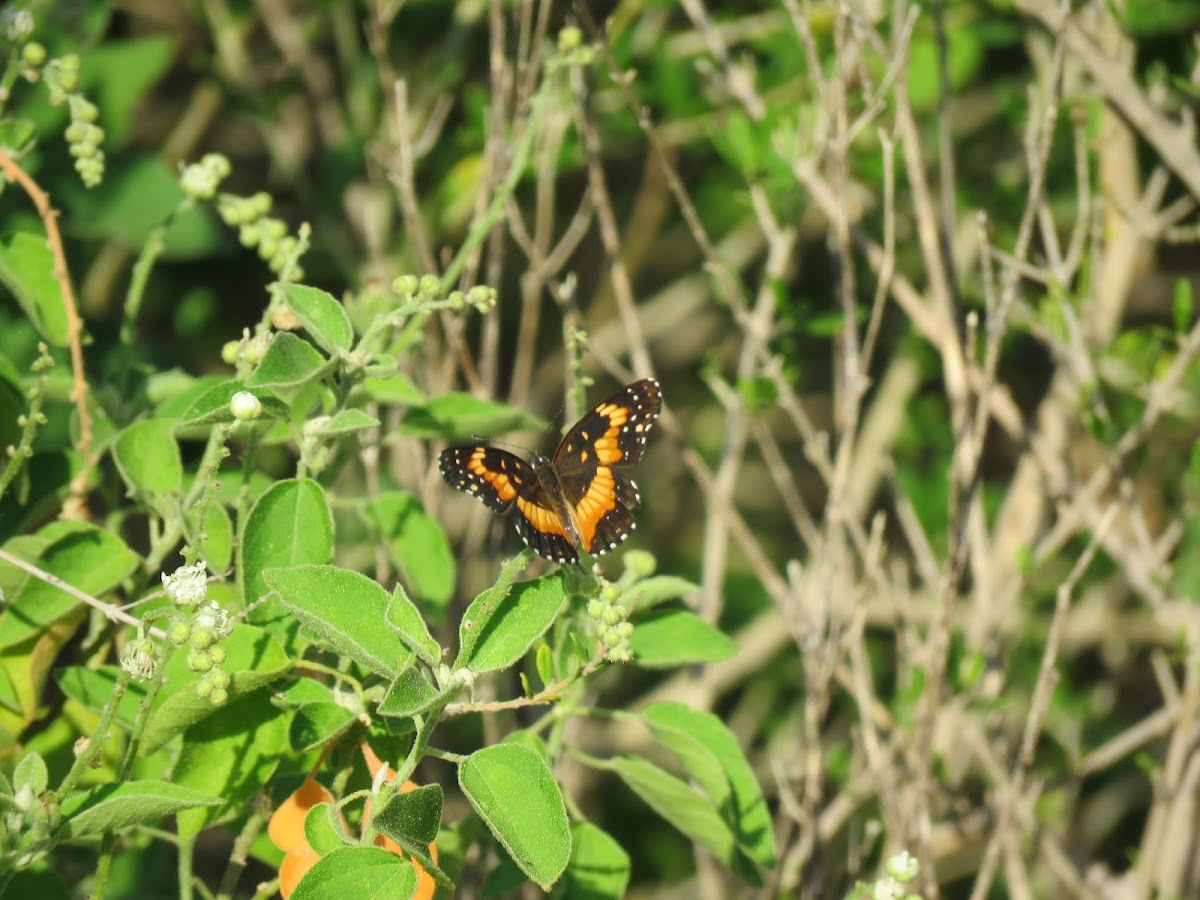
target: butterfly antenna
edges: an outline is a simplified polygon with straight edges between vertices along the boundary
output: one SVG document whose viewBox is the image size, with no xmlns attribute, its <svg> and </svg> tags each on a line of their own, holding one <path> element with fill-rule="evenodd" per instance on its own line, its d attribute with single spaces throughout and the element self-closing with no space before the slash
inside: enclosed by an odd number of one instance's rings
<svg viewBox="0 0 1200 900">
<path fill-rule="evenodd" d="M 528 455 L 534 454 L 525 446 L 513 443 L 501 441 L 478 434 L 473 434 L 472 439 L 480 443 L 497 446 L 510 448 L 522 451 Z"/>
</svg>

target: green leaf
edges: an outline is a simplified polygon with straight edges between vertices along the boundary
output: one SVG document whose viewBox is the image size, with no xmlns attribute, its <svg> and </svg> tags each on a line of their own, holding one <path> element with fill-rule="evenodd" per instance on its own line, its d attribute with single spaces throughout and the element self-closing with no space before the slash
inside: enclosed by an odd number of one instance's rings
<svg viewBox="0 0 1200 900">
<path fill-rule="evenodd" d="M 16 158 L 22 156 L 36 136 L 37 132 L 37 125 L 29 119 L 14 117 L 7 117 L 0 121 L 0 146 L 12 157 Z"/>
<path fill-rule="evenodd" d="M 276 690 L 275 695 L 277 700 L 281 698 L 286 701 L 285 706 L 292 708 L 297 708 L 309 703 L 335 703 L 335 695 L 330 687 L 310 677 L 301 676 L 284 684 Z"/>
<path fill-rule="evenodd" d="M 47 344 L 64 348 L 69 341 L 65 305 L 58 281 L 54 278 L 54 261 L 44 236 L 20 232 L 0 237 L 0 283 L 9 289 L 26 316 Z"/>
<path fill-rule="evenodd" d="M 723 810 L 731 797 L 731 789 L 722 764 L 707 741 L 707 735 L 692 731 L 689 727 L 691 719 L 683 714 L 673 714 L 676 707 L 688 708 L 676 703 L 659 703 L 643 712 L 643 719 L 658 741 L 667 747 L 678 759 L 689 776 L 705 793 L 718 810 Z"/>
<path fill-rule="evenodd" d="M 152 406 L 156 418 L 178 420 L 193 402 L 213 387 L 230 383 L 231 379 L 226 375 L 213 375 L 194 377 L 178 369 L 169 369 L 147 375 L 146 386 L 147 399 Z"/>
<path fill-rule="evenodd" d="M 38 567 L 92 597 L 102 596 L 131 574 L 138 565 L 138 558 L 117 535 L 83 522 L 57 522 L 43 528 L 40 533 L 51 541 L 34 562 Z M 0 618 L 0 649 L 17 645 L 70 614 L 83 603 L 63 590 L 31 576 L 24 583 Z"/>
<path fill-rule="evenodd" d="M 260 690 L 227 704 L 187 731 L 173 777 L 174 783 L 219 796 L 224 801 L 220 806 L 180 812 L 177 830 L 182 837 L 192 837 L 225 814 L 243 808 L 266 785 L 287 748 L 286 715 L 271 704 L 268 692 Z"/>
<path fill-rule="evenodd" d="M 673 610 L 636 623 L 630 642 L 636 663 L 644 668 L 664 668 L 725 659 L 737 652 L 736 642 L 692 613 L 684 610 Z"/>
<path fill-rule="evenodd" d="M 362 385 L 371 399 L 381 403 L 411 406 L 425 403 L 425 396 L 406 375 L 396 373 L 385 377 L 369 377 L 364 380 Z"/>
<path fill-rule="evenodd" d="M 332 437 L 354 433 L 381 425 L 379 420 L 356 408 L 352 408 L 343 410 L 319 423 L 315 419 L 310 433 L 321 436 Z"/>
<path fill-rule="evenodd" d="M 721 862 L 744 877 L 754 874 L 741 858 L 734 835 L 708 800 L 685 783 L 646 760 L 629 756 L 620 756 L 610 760 L 607 765 L 653 810 L 690 840 L 706 848 Z"/>
<path fill-rule="evenodd" d="M 324 357 L 308 342 L 288 332 L 280 332 L 275 335 L 258 367 L 246 382 L 249 388 L 285 388 L 294 387 L 317 379 L 337 362 Z"/>
<path fill-rule="evenodd" d="M 149 824 L 162 817 L 186 810 L 216 807 L 222 800 L 209 793 L 168 782 L 146 780 L 102 785 L 67 798 L 61 806 L 64 820 L 61 827 L 63 839 L 75 839 L 141 824 Z"/>
<path fill-rule="evenodd" d="M 16 766 L 13 773 L 13 786 L 15 791 L 27 790 L 35 796 L 40 796 L 48 787 L 48 771 L 45 763 L 41 755 L 35 751 L 28 751 Z"/>
<path fill-rule="evenodd" d="M 521 745 L 509 743 L 491 746 L 473 753 L 459 767 L 459 782 L 464 794 L 496 838 L 526 875 L 547 891 L 567 867 L 571 850 L 571 836 L 561 791 L 545 761 L 535 752 Z"/>
<path fill-rule="evenodd" d="M 688 580 L 674 575 L 658 575 L 640 581 L 628 591 L 624 602 L 635 612 L 640 614 L 668 600 L 682 597 L 700 592 L 699 586 Z"/>
<path fill-rule="evenodd" d="M 7 668 L 0 666 L 0 708 L 18 715 L 23 715 L 23 707 L 15 685 Z"/>
<path fill-rule="evenodd" d="M 472 603 L 463 616 L 460 628 L 460 653 L 454 667 L 467 666 L 478 673 L 502 669 L 518 661 L 550 626 L 566 604 L 567 599 L 561 575 L 557 573 L 539 579 L 515 583 L 497 604 L 493 591 L 484 591 Z"/>
<path fill-rule="evenodd" d="M 229 405 L 234 394 L 248 389 L 240 381 L 224 380 L 216 384 L 211 385 L 205 380 L 204 388 L 183 411 L 179 416 L 179 427 L 184 428 L 228 423 L 234 420 Z M 287 406 L 277 398 L 262 392 L 249 391 L 262 403 L 263 409 L 259 419 L 287 419 L 289 414 Z"/>
<path fill-rule="evenodd" d="M 149 90 L 162 76 L 178 54 L 178 38 L 168 33 L 158 33 L 150 36 L 127 39 L 108 39 L 89 49 L 81 70 L 81 83 L 99 108 L 108 139 L 119 145 L 123 142 L 135 118 L 140 104 Z"/>
<path fill-rule="evenodd" d="M 143 246 L 153 231 L 168 221 L 184 199 L 176 171 L 164 161 L 151 156 L 142 156 L 122 165 L 114 165 L 99 188 L 79 192 L 72 200 L 72 228 L 80 237 L 111 239 L 131 249 Z M 196 257 L 218 249 L 226 239 L 209 210 L 201 204 L 176 214 L 164 237 L 167 256 L 177 258 Z"/>
<path fill-rule="evenodd" d="M 431 708 L 441 695 L 437 688 L 421 673 L 414 667 L 407 669 L 396 678 L 379 704 L 377 710 L 380 715 L 395 717 L 410 717 Z"/>
<path fill-rule="evenodd" d="M 322 802 L 311 807 L 305 816 L 304 825 L 305 838 L 310 847 L 319 854 L 326 854 L 346 844 L 336 819 L 340 814 L 333 804 Z"/>
<path fill-rule="evenodd" d="M 329 293 L 306 285 L 288 284 L 283 288 L 285 301 L 300 320 L 306 330 L 322 348 L 331 354 L 338 349 L 348 350 L 352 347 L 354 335 L 350 320 L 343 306 Z"/>
<path fill-rule="evenodd" d="M 113 695 L 120 670 L 117 666 L 107 665 L 95 670 L 82 666 L 72 666 L 58 670 L 54 676 L 64 694 L 87 708 L 98 711 L 105 707 Z M 145 686 L 130 680 L 117 706 L 115 723 L 126 730 L 132 730 L 142 701 L 146 695 Z"/>
<path fill-rule="evenodd" d="M 233 524 L 228 511 L 223 504 L 214 498 L 207 507 L 204 528 L 205 537 L 202 542 L 196 534 L 196 507 L 189 508 L 185 513 L 188 536 L 199 549 L 202 557 L 212 571 L 219 572 L 227 571 L 231 566 L 233 554 Z"/>
<path fill-rule="evenodd" d="M 150 419 L 135 422 L 120 432 L 113 444 L 113 459 L 130 490 L 135 493 L 142 491 L 164 495 L 178 495 L 182 489 L 183 469 L 181 454 L 173 435 L 173 422 L 161 419 Z"/>
<path fill-rule="evenodd" d="M 445 607 L 453 596 L 455 571 L 455 565 L 449 543 L 438 521 L 426 514 L 422 505 L 413 495 L 406 492 L 392 491 L 382 493 L 371 506 L 371 512 L 394 560 L 415 595 L 439 610 Z"/>
<path fill-rule="evenodd" d="M 442 648 L 432 636 L 426 623 L 420 612 L 405 592 L 402 585 L 397 583 L 393 591 L 386 614 L 388 624 L 401 638 L 408 647 L 413 650 L 420 659 L 432 667 L 440 663 L 442 656 Z"/>
<path fill-rule="evenodd" d="M 462 393 L 448 393 L 432 399 L 422 407 L 412 407 L 406 413 L 401 423 L 400 432 L 407 435 L 421 437 L 464 438 L 478 435 L 483 437 L 526 428 L 545 428 L 545 421 L 520 409 Z"/>
<path fill-rule="evenodd" d="M 251 604 L 266 596 L 270 589 L 261 575 L 265 569 L 307 564 L 321 564 L 330 562 L 333 552 L 333 522 L 324 491 L 316 481 L 305 479 L 288 479 L 274 484 L 259 497 L 248 514 L 240 545 L 238 566 L 245 602 Z M 291 629 L 291 621 L 277 600 L 271 598 L 250 612 L 250 621 L 270 626 L 279 637 Z"/>
<path fill-rule="evenodd" d="M 345 900 L 349 898 L 362 898 L 366 900 L 410 900 L 417 888 L 417 875 L 413 864 L 379 847 L 340 847 L 324 856 L 306 873 L 291 896 L 291 900 Z"/>
<path fill-rule="evenodd" d="M 643 711 L 642 716 L 657 738 L 675 753 L 688 772 L 706 792 L 725 820 L 730 824 L 739 843 L 749 856 L 765 868 L 773 868 L 775 864 L 775 843 L 772 818 L 757 780 L 734 735 L 720 719 L 711 713 L 695 710 L 681 703 L 668 701 L 654 704 Z M 695 752 L 696 745 L 706 749 L 711 757 L 717 760 L 724 774 L 719 780 L 711 769 L 708 758 Z"/>
<path fill-rule="evenodd" d="M 196 692 L 196 685 L 203 676 L 188 669 L 186 652 L 177 652 L 169 659 L 164 673 L 166 680 L 160 691 L 144 737 L 143 754 L 151 753 L 168 740 L 216 713 L 220 709 Z M 231 682 L 228 692 L 232 701 L 274 682 L 291 671 L 293 664 L 280 644 L 266 631 L 239 622 L 220 644 L 227 654 L 223 669 L 231 674 Z"/>
<path fill-rule="evenodd" d="M 357 722 L 357 718 L 352 711 L 334 702 L 305 704 L 296 709 L 289 725 L 289 745 L 298 752 L 304 752 L 332 742 L 340 738 Z"/>
<path fill-rule="evenodd" d="M 371 821 L 372 826 L 395 841 L 408 853 L 413 849 L 427 853 L 429 844 L 434 842 L 439 832 L 443 806 L 443 798 L 441 786 L 433 783 L 409 791 L 395 793 Z"/>
<path fill-rule="evenodd" d="M 265 573 L 266 584 L 279 595 L 285 607 L 306 626 L 339 652 L 371 671 L 393 679 L 407 666 L 413 655 L 393 631 L 383 626 L 389 594 L 373 580 L 359 573 L 329 565 L 308 565 L 274 569 Z"/>
<path fill-rule="evenodd" d="M 387 805 L 392 808 L 372 820 L 370 824 L 398 844 L 419 868 L 424 870 L 436 883 L 450 890 L 454 888 L 453 881 L 438 865 L 433 858 L 431 849 L 439 833 L 442 805 L 442 791 L 439 785 L 412 787 L 406 791 L 395 785 L 402 792 L 389 798 Z"/>
<path fill-rule="evenodd" d="M 630 877 L 630 858 L 618 843 L 603 830 L 587 822 L 578 822 L 572 826 L 572 850 L 569 864 L 560 883 L 556 889 L 556 896 L 568 900 L 618 900 L 623 897 Z"/>
</svg>

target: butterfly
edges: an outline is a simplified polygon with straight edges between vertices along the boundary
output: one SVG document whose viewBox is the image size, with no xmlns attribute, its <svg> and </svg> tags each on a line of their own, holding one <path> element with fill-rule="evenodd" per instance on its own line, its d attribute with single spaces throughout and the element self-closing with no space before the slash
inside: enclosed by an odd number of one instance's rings
<svg viewBox="0 0 1200 900">
<path fill-rule="evenodd" d="M 578 562 L 577 547 L 581 545 L 589 555 L 602 555 L 616 548 L 636 526 L 632 512 L 641 498 L 625 468 L 642 460 L 648 434 L 662 410 L 662 392 L 657 380 L 647 378 L 629 384 L 584 415 L 563 438 L 551 459 L 536 455 L 529 463 L 509 452 L 491 446 L 463 446 L 447 448 L 439 456 L 439 469 L 448 485 L 480 499 L 490 509 L 501 514 L 515 507 L 515 526 L 522 539 L 541 556 L 560 563 Z"/>
</svg>

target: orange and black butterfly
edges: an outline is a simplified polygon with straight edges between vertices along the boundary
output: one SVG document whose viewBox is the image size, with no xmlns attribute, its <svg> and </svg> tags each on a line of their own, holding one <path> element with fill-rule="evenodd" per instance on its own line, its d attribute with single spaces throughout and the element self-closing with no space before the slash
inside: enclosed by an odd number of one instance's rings
<svg viewBox="0 0 1200 900">
<path fill-rule="evenodd" d="M 640 501 L 636 486 L 624 469 L 642 460 L 647 436 L 662 409 L 662 392 L 656 379 L 643 379 L 628 385 L 587 413 L 564 437 L 551 460 L 537 455 L 528 463 L 512 453 L 490 446 L 464 446 L 445 449 L 439 457 L 439 468 L 448 485 L 476 497 L 495 512 L 504 513 L 515 505 L 515 527 L 525 543 L 545 558 L 562 563 L 577 563 L 580 544 L 589 555 L 602 555 L 616 548 L 635 527 L 632 511 Z"/>
</svg>

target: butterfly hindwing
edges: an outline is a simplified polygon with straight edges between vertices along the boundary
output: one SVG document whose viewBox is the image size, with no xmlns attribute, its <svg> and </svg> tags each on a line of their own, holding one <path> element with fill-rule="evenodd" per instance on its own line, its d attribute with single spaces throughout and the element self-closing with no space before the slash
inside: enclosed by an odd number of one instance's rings
<svg viewBox="0 0 1200 900">
<path fill-rule="evenodd" d="M 572 541 L 558 514 L 549 506 L 518 498 L 515 520 L 516 530 L 524 542 L 545 558 L 561 563 L 573 563 L 578 561 L 578 554 Z"/>
</svg>

